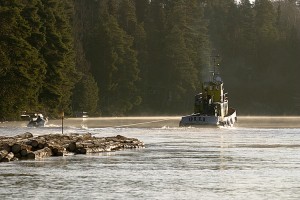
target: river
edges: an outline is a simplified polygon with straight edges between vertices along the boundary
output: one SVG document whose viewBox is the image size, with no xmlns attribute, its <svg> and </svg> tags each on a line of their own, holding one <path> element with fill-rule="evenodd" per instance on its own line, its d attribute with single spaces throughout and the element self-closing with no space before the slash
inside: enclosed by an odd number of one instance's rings
<svg viewBox="0 0 300 200">
<path fill-rule="evenodd" d="M 120 135 L 137 138 L 145 143 L 145 148 L 97 154 L 56 157 L 33 161 L 17 161 L 6 163 L 0 163 L 0 199 L 190 199 L 226 199 L 300 199 L 300 117 L 240 117 L 237 126 L 230 128 L 178 128 L 179 117 L 132 117 L 130 118 L 110 118 L 64 119 L 64 134 L 89 132 L 98 137 Z M 50 120 L 46 128 L 26 128 L 26 122 L 12 122 L 0 123 L 0 136 L 8 136 L 28 132 L 38 135 L 62 132 L 61 120 Z"/>
</svg>

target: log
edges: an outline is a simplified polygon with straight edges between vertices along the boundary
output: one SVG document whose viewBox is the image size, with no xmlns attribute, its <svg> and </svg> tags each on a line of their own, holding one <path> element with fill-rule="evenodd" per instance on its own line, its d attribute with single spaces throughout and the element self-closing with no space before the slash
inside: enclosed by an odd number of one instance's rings
<svg viewBox="0 0 300 200">
<path fill-rule="evenodd" d="M 4 137 L 0 138 L 0 160 L 6 161 L 10 161 L 18 158 L 21 159 L 39 159 L 48 157 L 53 156 L 59 156 L 70 155 L 70 152 L 76 154 L 98 153 L 112 151 L 129 148 L 137 148 L 144 147 L 144 143 L 134 138 L 129 138 L 119 135 L 112 137 L 93 137 L 91 133 L 81 134 L 74 134 L 66 135 L 56 134 L 52 134 L 34 137 L 29 133 L 25 133 L 14 137 Z M 12 152 L 12 154 L 8 153 Z"/>
<path fill-rule="evenodd" d="M 13 152 L 9 152 L 5 157 L 1 159 L 1 162 L 7 162 L 11 161 L 14 157 L 14 153 Z"/>
<path fill-rule="evenodd" d="M 27 151 L 31 151 L 32 150 L 32 146 L 24 144 L 21 144 L 21 150 L 26 149 Z"/>
<path fill-rule="evenodd" d="M 43 149 L 45 147 L 44 143 L 38 143 L 37 149 L 38 148 L 39 149 Z"/>
<path fill-rule="evenodd" d="M 98 145 L 102 145 L 108 141 L 104 138 L 94 138 L 93 141 L 94 144 Z"/>
<path fill-rule="evenodd" d="M 34 137 L 33 136 L 33 134 L 29 132 L 27 132 L 16 136 L 16 138 L 26 139 Z"/>
<path fill-rule="evenodd" d="M 27 154 L 27 158 L 30 159 L 39 159 L 48 157 L 52 156 L 52 152 L 50 148 L 49 147 L 45 147 L 45 148 L 32 152 L 30 152 Z"/>
<path fill-rule="evenodd" d="M 46 146 L 47 140 L 44 138 L 46 137 L 40 136 L 37 137 L 26 142 L 26 144 L 31 146 L 35 149 L 37 150 L 42 149 L 45 147 L 49 146 L 47 144 Z"/>
<path fill-rule="evenodd" d="M 17 144 L 13 144 L 13 146 L 11 148 L 11 152 L 13 152 L 15 154 L 19 153 L 21 150 L 21 145 L 16 143 Z"/>
<path fill-rule="evenodd" d="M 9 152 L 6 150 L 4 149 L 0 151 L 0 160 L 1 160 L 6 157 L 6 156 Z"/>
<path fill-rule="evenodd" d="M 22 157 L 20 153 L 21 152 L 14 154 L 15 159 L 16 158 L 21 159 Z"/>
<path fill-rule="evenodd" d="M 67 151 L 71 152 L 75 152 L 76 150 L 76 142 L 73 142 L 69 143 L 67 147 Z"/>
<path fill-rule="evenodd" d="M 36 158 L 36 154 L 35 156 L 34 152 L 28 152 L 27 156 L 25 157 L 28 159 L 35 159 Z"/>
<path fill-rule="evenodd" d="M 53 156 L 64 156 L 66 153 L 66 149 L 62 146 L 57 145 L 55 146 L 49 146 L 49 147 L 52 151 Z"/>
<path fill-rule="evenodd" d="M 119 140 L 126 140 L 127 138 L 123 136 L 119 135 L 118 135 L 115 137 Z"/>
<path fill-rule="evenodd" d="M 92 139 L 92 134 L 90 133 L 86 133 L 82 135 L 83 140 L 87 140 Z"/>
<path fill-rule="evenodd" d="M 90 147 L 82 147 L 77 149 L 76 153 L 81 154 L 96 153 L 100 153 L 105 152 L 107 151 L 107 147 L 105 146 L 92 146 Z"/>
<path fill-rule="evenodd" d="M 46 148 L 36 151 L 35 154 L 36 154 L 38 158 L 44 158 L 52 156 L 52 152 L 50 148 L 48 147 L 44 147 Z"/>
<path fill-rule="evenodd" d="M 125 147 L 123 146 L 125 145 L 120 144 L 122 143 L 118 143 L 114 145 L 111 145 L 111 151 L 114 151 L 119 150 Z"/>
<path fill-rule="evenodd" d="M 27 144 L 33 147 L 33 148 L 37 148 L 39 143 L 38 142 L 37 140 L 29 140 Z"/>
<path fill-rule="evenodd" d="M 64 156 L 65 155 L 64 151 L 59 150 L 61 149 L 56 148 L 52 151 L 54 157 L 55 156 Z"/>
<path fill-rule="evenodd" d="M 3 143 L 5 144 L 2 144 L 0 149 L 3 150 L 5 150 L 9 152 L 11 151 L 11 146 L 7 143 Z"/>
<path fill-rule="evenodd" d="M 28 150 L 26 149 L 22 149 L 20 152 L 21 157 L 26 157 L 28 153 Z"/>
<path fill-rule="evenodd" d="M 82 147 L 78 147 L 80 148 L 77 148 L 75 153 L 78 154 L 86 154 L 87 152 L 86 148 Z"/>
</svg>

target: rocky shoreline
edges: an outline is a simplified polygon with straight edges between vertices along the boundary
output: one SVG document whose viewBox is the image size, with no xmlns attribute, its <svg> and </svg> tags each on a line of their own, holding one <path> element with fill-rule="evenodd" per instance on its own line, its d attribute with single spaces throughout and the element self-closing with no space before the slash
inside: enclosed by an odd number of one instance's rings
<svg viewBox="0 0 300 200">
<path fill-rule="evenodd" d="M 54 156 L 61 156 L 77 154 L 99 153 L 104 152 L 115 151 L 125 149 L 142 148 L 144 147 L 144 143 L 135 138 L 129 138 L 119 135 L 112 137 L 93 137 L 90 133 L 82 134 L 70 134 L 66 135 L 60 134 L 50 134 L 38 136 L 34 137 L 31 133 L 27 132 L 26 133 L 11 137 L 0 136 L 0 162 L 6 162 L 18 160 L 29 159 L 40 159 L 49 157 Z"/>
</svg>

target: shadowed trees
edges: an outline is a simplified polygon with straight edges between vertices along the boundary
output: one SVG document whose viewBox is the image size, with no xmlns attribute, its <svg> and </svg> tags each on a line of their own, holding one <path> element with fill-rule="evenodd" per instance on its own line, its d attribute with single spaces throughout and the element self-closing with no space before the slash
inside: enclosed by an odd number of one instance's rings
<svg viewBox="0 0 300 200">
<path fill-rule="evenodd" d="M 73 0 L 34 0 L 26 2 L 20 0 L 0 1 L 0 119 L 17 119 L 21 111 L 40 111 L 55 118 L 62 109 L 69 116 L 75 111 L 87 111 L 90 115 L 99 114 L 110 116 L 149 114 L 180 114 L 192 112 L 194 94 L 199 92 L 202 80 L 206 79 L 210 65 L 210 56 L 213 49 L 217 50 L 221 56 L 221 73 L 230 96 L 230 101 L 241 114 L 299 114 L 300 110 L 298 85 L 300 81 L 298 77 L 299 66 L 300 30 L 299 26 L 300 16 L 299 2 L 295 0 L 272 1 L 268 0 L 257 0 L 253 3 L 248 0 L 242 0 L 237 3 L 233 0 L 103 0 L 99 1 Z"/>
</svg>

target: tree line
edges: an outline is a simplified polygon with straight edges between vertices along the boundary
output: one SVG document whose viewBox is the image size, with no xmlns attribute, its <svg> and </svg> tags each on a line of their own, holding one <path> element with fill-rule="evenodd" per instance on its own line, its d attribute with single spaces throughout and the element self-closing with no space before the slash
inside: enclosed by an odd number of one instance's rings
<svg viewBox="0 0 300 200">
<path fill-rule="evenodd" d="M 87 111 L 90 115 L 105 116 L 183 114 L 192 112 L 194 95 L 200 91 L 202 82 L 207 78 L 211 62 L 211 55 L 216 49 L 221 56 L 221 73 L 225 83 L 225 89 L 229 92 L 230 104 L 238 109 L 240 114 L 300 114 L 299 70 L 300 26 L 300 15 L 299 0 L 256 0 L 253 4 L 248 0 L 235 1 L 231 0 L 34 0 L 30 1 L 14 0 L 0 0 L 0 119 L 17 119 L 22 111 L 41 112 L 51 117 L 57 117 L 62 110 L 68 115 L 72 115 L 77 111 Z"/>
</svg>

